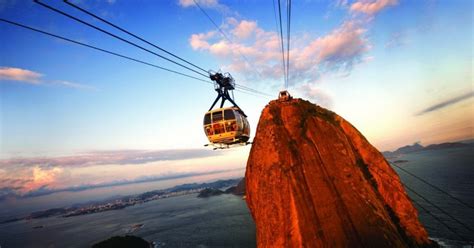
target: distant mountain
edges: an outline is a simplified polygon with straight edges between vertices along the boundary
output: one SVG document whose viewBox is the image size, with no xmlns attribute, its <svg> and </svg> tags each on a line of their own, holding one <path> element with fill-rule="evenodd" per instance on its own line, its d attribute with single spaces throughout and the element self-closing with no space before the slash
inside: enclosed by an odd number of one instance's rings
<svg viewBox="0 0 474 248">
<path fill-rule="evenodd" d="M 207 188 L 202 190 L 201 190 L 197 197 L 202 198 L 207 198 L 207 197 L 219 195 L 224 194 L 224 192 L 218 189 L 212 188 Z"/>
<path fill-rule="evenodd" d="M 231 193 L 237 195 L 241 195 L 241 196 L 245 195 L 245 178 L 244 178 L 235 186 L 233 186 L 225 190 L 225 193 Z"/>
<path fill-rule="evenodd" d="M 207 197 L 219 195 L 224 194 L 231 194 L 238 195 L 242 196 L 245 195 L 245 178 L 244 178 L 240 180 L 240 181 L 237 185 L 229 187 L 224 191 L 221 190 L 216 188 L 206 188 L 200 191 L 199 195 L 197 197 L 205 198 Z"/>
<path fill-rule="evenodd" d="M 392 158 L 402 154 L 406 154 L 411 153 L 423 151 L 434 150 L 446 149 L 464 147 L 474 147 L 473 143 L 451 142 L 445 142 L 447 143 L 433 144 L 429 145 L 425 147 L 421 145 L 418 143 L 414 143 L 413 145 L 409 145 L 401 147 L 394 151 L 385 151 L 381 153 L 387 158 Z"/>
<path fill-rule="evenodd" d="M 243 179 L 240 178 L 236 178 L 238 179 L 219 180 L 214 182 L 206 183 L 196 183 L 184 184 L 173 187 L 169 189 L 168 190 L 172 192 L 195 189 L 198 188 L 217 188 L 215 189 L 223 188 L 236 185 Z"/>
<path fill-rule="evenodd" d="M 407 153 L 416 152 L 422 150 L 423 150 L 424 147 L 418 143 L 416 143 L 412 145 L 408 145 L 400 148 L 396 150 L 396 152 L 401 153 Z"/>
</svg>

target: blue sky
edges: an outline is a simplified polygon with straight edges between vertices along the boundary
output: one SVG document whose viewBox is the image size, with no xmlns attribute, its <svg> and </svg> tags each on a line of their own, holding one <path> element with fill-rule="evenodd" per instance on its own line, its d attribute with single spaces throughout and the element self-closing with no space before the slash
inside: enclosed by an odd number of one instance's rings
<svg viewBox="0 0 474 248">
<path fill-rule="evenodd" d="M 473 138 L 472 49 L 472 2 L 465 0 L 446 1 L 366 0 L 310 1 L 293 1 L 290 78 L 289 90 L 294 96 L 304 98 L 331 109 L 350 121 L 379 149 L 385 150 L 420 141 L 425 144 Z M 203 115 L 216 96 L 211 85 L 151 68 L 6 24 L 2 22 L 0 26 L 0 85 L 1 129 L 0 152 L 4 168 L 0 168 L 0 177 L 11 178 L 20 170 L 11 158 L 26 157 L 70 156 L 97 151 L 199 149 L 207 142 L 201 126 Z M 276 32 L 272 1 L 233 1 L 199 0 L 201 5 L 233 41 L 227 42 L 191 0 L 161 1 L 116 1 L 73 2 L 207 69 L 230 71 L 238 83 L 276 96 L 283 85 L 278 37 Z M 7 1 L 0 3 L 0 17 L 177 70 L 176 66 L 98 32 L 29 1 Z M 46 176 L 46 181 L 39 180 L 35 186 L 61 187 L 51 182 L 72 168 L 59 164 L 47 165 L 37 162 L 21 173 L 30 178 L 35 178 L 35 167 L 39 178 Z M 182 162 L 204 170 L 211 160 L 217 165 L 224 156 L 231 157 L 226 168 L 244 167 L 248 148 L 240 148 L 208 158 L 187 159 Z M 261 110 L 271 98 L 259 97 L 236 92 L 236 100 L 248 115 L 254 133 Z M 43 1 L 102 27 L 106 26 L 59 1 Z M 76 185 L 96 182 L 93 176 L 89 179 L 77 180 Z M 100 170 L 116 170 L 116 164 L 105 168 L 101 163 Z M 244 54 L 253 64 L 245 63 L 239 54 Z M 433 106 L 441 106 L 430 111 L 423 111 Z M 59 181 L 71 180 L 70 174 Z M 118 174 L 113 177 L 133 178 Z M 7 189 L 13 185 L 0 185 Z M 130 173 L 139 178 L 140 173 Z"/>
</svg>

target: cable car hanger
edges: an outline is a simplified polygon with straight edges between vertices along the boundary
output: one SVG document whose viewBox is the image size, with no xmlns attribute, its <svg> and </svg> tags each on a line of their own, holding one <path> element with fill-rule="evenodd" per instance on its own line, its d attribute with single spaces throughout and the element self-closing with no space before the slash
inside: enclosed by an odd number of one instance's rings
<svg viewBox="0 0 474 248">
<path fill-rule="evenodd" d="M 210 78 L 214 83 L 215 90 L 218 94 L 217 98 L 215 100 L 211 106 L 208 111 L 211 111 L 219 100 L 220 98 L 221 100 L 220 108 L 223 108 L 225 101 L 227 100 L 232 103 L 234 107 L 238 108 L 240 113 L 245 117 L 248 117 L 235 102 L 233 98 L 229 96 L 229 91 L 234 90 L 235 88 L 235 82 L 232 76 L 228 73 L 223 74 L 219 72 L 215 73 L 214 74 L 211 70 L 209 73 L 210 74 Z"/>
<path fill-rule="evenodd" d="M 204 131 L 210 143 L 205 145 L 206 146 L 210 145 L 214 146 L 214 150 L 230 148 L 231 146 L 252 144 L 248 141 L 250 138 L 250 126 L 245 114 L 242 109 L 238 106 L 233 97 L 230 96 L 229 92 L 232 92 L 235 88 L 235 82 L 232 76 L 228 73 L 215 72 L 209 71 L 209 77 L 214 83 L 216 93 L 217 91 L 217 96 L 209 109 L 205 114 L 203 123 Z M 230 107 L 224 107 L 225 101 L 228 101 L 233 105 Z M 214 109 L 219 100 L 221 100 L 219 108 Z"/>
</svg>

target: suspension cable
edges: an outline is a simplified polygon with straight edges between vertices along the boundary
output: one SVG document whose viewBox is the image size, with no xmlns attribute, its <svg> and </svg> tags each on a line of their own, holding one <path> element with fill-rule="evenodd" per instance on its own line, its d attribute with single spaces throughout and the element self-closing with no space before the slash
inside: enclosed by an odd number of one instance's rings
<svg viewBox="0 0 474 248">
<path fill-rule="evenodd" d="M 65 3 L 89 15 L 125 33 L 143 42 L 156 48 L 165 53 L 174 57 L 206 73 L 208 71 L 204 69 L 168 51 L 162 48 L 155 44 L 148 41 L 143 38 L 136 35 L 125 29 L 118 26 L 103 18 L 102 18 L 95 14 L 74 4 L 74 3 L 69 2 L 69 0 L 64 0 Z"/>
<path fill-rule="evenodd" d="M 278 36 L 280 32 L 279 31 L 279 27 L 277 15 L 276 10 L 275 4 L 275 0 L 273 0 L 273 8 L 274 16 L 275 26 L 275 30 L 277 34 Z M 281 39 L 278 39 L 279 43 L 279 47 L 281 44 Z"/>
<path fill-rule="evenodd" d="M 407 189 L 415 194 L 419 197 L 424 200 L 431 205 L 440 211 L 453 220 L 467 229 L 471 231 L 474 231 L 470 227 L 459 220 L 435 204 L 422 195 L 416 192 L 416 191 L 405 184 L 404 185 Z"/>
<path fill-rule="evenodd" d="M 283 70 L 284 78 L 284 87 L 286 84 L 286 78 L 287 72 L 286 74 L 285 57 L 284 47 L 283 38 L 283 30 L 282 26 L 281 9 L 281 5 L 280 0 L 278 0 L 279 19 L 280 35 L 281 43 L 282 61 Z"/>
<path fill-rule="evenodd" d="M 233 44 L 235 44 L 232 40 L 219 26 L 201 6 L 198 1 L 194 0 L 193 0 L 196 5 L 200 10 L 208 19 L 218 30 L 223 37 L 228 41 Z M 256 73 L 261 77 L 259 78 L 263 78 L 263 77 L 259 71 L 252 64 L 245 55 L 241 53 L 240 49 L 237 49 L 237 51 L 241 57 L 247 64 L 249 66 L 254 69 Z M 240 85 L 241 88 L 244 89 L 252 91 L 258 94 L 259 94 L 272 97 L 273 96 L 248 87 Z"/>
<path fill-rule="evenodd" d="M 420 177 L 397 165 L 393 163 L 390 164 L 396 167 L 402 171 L 424 183 L 441 192 L 455 200 L 467 207 L 473 209 L 474 209 L 474 207 L 465 202 L 458 198 L 452 195 L 446 191 L 432 184 Z"/>
<path fill-rule="evenodd" d="M 469 240 L 465 237 L 452 228 L 441 219 L 432 213 L 431 211 L 424 207 L 419 203 L 414 200 L 413 199 L 414 204 L 415 204 L 425 212 L 433 218 L 440 223 L 446 228 L 457 236 L 462 240 L 468 243 L 469 243 Z"/>
<path fill-rule="evenodd" d="M 41 30 L 28 26 L 12 21 L 1 18 L 0 17 L 0 21 L 9 24 L 29 30 L 62 40 L 75 44 L 92 49 L 98 51 L 112 55 L 128 60 L 132 61 L 162 70 L 173 73 L 193 79 L 209 84 L 213 84 L 212 82 L 199 78 L 180 72 L 170 69 L 153 64 L 142 60 L 137 59 L 124 55 L 114 52 L 101 48 L 74 40 L 58 35 Z M 266 93 L 255 92 L 250 89 L 241 88 L 240 87 L 235 90 L 249 95 L 259 97 Z"/>
<path fill-rule="evenodd" d="M 150 53 L 180 66 L 196 73 L 204 77 L 209 78 L 209 76 L 186 66 L 170 59 L 163 56 L 143 47 L 123 38 L 109 32 L 75 17 L 64 12 L 60 10 L 43 3 L 38 0 L 33 1 L 47 8 L 63 15 L 90 27 L 122 41 L 141 49 Z M 248 91 L 257 94 L 271 96 L 267 94 L 250 88 L 241 86 L 240 88 L 240 92 L 244 91 Z M 121 28 L 111 23 L 109 23 L 117 28 Z M 203 70 L 207 73 L 208 72 L 199 67 L 200 70 Z M 130 35 L 135 36 L 131 32 Z M 124 32 L 129 32 L 125 30 Z"/>
<path fill-rule="evenodd" d="M 196 0 L 193 0 L 196 5 L 200 10 L 208 19 L 218 30 L 224 38 L 232 44 L 235 44 L 226 34 L 216 23 L 210 16 L 201 6 Z M 249 67 L 253 68 L 258 75 L 262 78 L 262 76 L 261 74 L 256 68 L 240 50 L 241 49 L 236 49 L 239 54 L 244 61 L 246 62 Z"/>
<path fill-rule="evenodd" d="M 287 65 L 286 74 L 287 72 L 286 79 L 286 84 L 285 88 L 287 89 L 289 84 L 289 80 L 290 60 L 290 40 L 291 34 L 290 36 L 291 22 L 291 0 L 287 0 Z"/>
<path fill-rule="evenodd" d="M 257 94 L 259 94 L 265 96 L 273 97 L 273 96 L 264 92 L 259 91 L 249 87 L 237 84 L 236 83 L 236 88 L 239 88 L 244 90 L 251 91 Z"/>
<path fill-rule="evenodd" d="M 41 30 L 28 26 L 12 21 L 1 18 L 0 17 L 0 21 L 13 25 L 49 36 L 56 38 L 76 44 L 82 46 L 89 48 L 109 54 L 139 63 L 153 67 L 190 78 L 207 83 L 212 84 L 212 82 L 189 75 L 170 69 L 153 64 L 137 59 L 124 55 L 114 52 L 101 48 L 91 45 L 90 45 L 58 35 Z"/>
<path fill-rule="evenodd" d="M 394 185 L 392 182 L 393 180 L 398 181 L 406 188 L 422 199 L 442 212 L 449 216 L 456 219 L 449 214 L 446 214 L 446 212 L 430 201 L 414 190 L 409 187 L 400 180 L 398 178 L 394 179 L 393 175 L 388 174 L 388 172 L 377 167 L 371 167 L 371 168 L 383 173 L 389 177 L 390 178 L 390 182 L 388 182 L 397 188 L 398 186 Z M 469 243 L 468 239 L 463 236 L 456 231 L 440 218 L 435 215 L 430 211 L 424 207 L 418 202 L 412 199 L 412 201 L 428 214 L 434 218 L 436 220 L 442 224 L 449 230 L 459 237 L 464 241 Z M 464 223 L 459 223 L 463 226 L 466 227 Z M 405 193 L 401 191 L 400 191 L 398 192 Z M 469 227 L 467 229 L 471 230 Z"/>
<path fill-rule="evenodd" d="M 208 75 L 205 74 L 180 63 L 163 56 L 152 51 L 139 45 L 128 40 L 118 36 L 98 27 L 80 19 L 64 12 L 51 6 L 41 2 L 38 0 L 34 0 L 34 2 L 53 11 L 63 15 L 67 17 L 83 24 L 99 31 L 113 37 L 122 41 L 152 54 L 168 61 L 175 64 L 187 69 L 200 75 L 204 77 L 208 78 Z"/>
</svg>

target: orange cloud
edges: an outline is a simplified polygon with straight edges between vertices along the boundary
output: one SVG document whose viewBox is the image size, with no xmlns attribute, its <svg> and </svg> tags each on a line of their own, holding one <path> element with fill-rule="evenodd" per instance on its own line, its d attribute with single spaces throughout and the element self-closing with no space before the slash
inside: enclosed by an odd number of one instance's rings
<svg viewBox="0 0 474 248">
<path fill-rule="evenodd" d="M 61 157 L 46 157 L 0 160 L 0 202 L 9 197 L 26 197 L 44 195 L 56 192 L 85 190 L 93 188 L 136 183 L 185 178 L 227 172 L 242 168 L 242 157 L 239 152 L 225 150 L 226 156 L 221 156 L 225 151 L 215 151 L 202 149 L 190 149 L 188 150 L 169 150 L 155 151 L 133 150 L 101 151 L 87 153 Z"/>
<path fill-rule="evenodd" d="M 303 50 L 300 55 L 300 61 L 304 63 L 311 62 L 309 60 L 314 63 L 328 62 L 331 61 L 335 62 L 342 61 L 347 61 L 352 63 L 353 59 L 358 57 L 369 50 L 370 46 L 364 36 L 366 30 L 361 28 L 353 21 L 349 21 L 344 23 L 338 28 L 327 35 L 317 39 L 312 42 L 306 47 Z"/>
<path fill-rule="evenodd" d="M 234 36 L 235 36 L 240 39 L 244 39 L 249 38 L 250 35 L 255 32 L 257 28 L 257 24 L 255 21 L 251 21 L 243 20 L 236 26 L 234 30 L 232 30 Z"/>
<path fill-rule="evenodd" d="M 0 80 L 11 81 L 16 81 L 25 83 L 29 84 L 40 85 L 45 85 L 60 86 L 70 88 L 88 90 L 97 90 L 94 87 L 62 80 L 43 80 L 43 74 L 25 69 L 10 67 L 0 67 Z"/>
<path fill-rule="evenodd" d="M 231 61 L 222 69 L 238 72 L 251 78 L 265 78 L 280 79 L 282 71 L 279 34 L 273 31 L 267 31 L 259 27 L 257 22 L 245 20 L 238 21 L 234 18 L 228 18 L 221 28 L 228 34 L 233 42 L 230 42 L 218 32 L 212 31 L 205 33 L 193 34 L 189 41 L 193 49 L 207 52 L 221 59 Z M 317 81 L 320 73 L 327 71 L 335 71 L 341 69 L 350 70 L 353 65 L 361 61 L 363 56 L 370 48 L 368 40 L 364 37 L 366 32 L 356 21 L 347 21 L 327 35 L 310 40 L 306 34 L 304 39 L 297 36 L 291 41 L 294 47 L 290 50 L 292 77 L 293 81 L 304 83 Z M 250 65 L 247 61 L 252 61 Z"/>
<path fill-rule="evenodd" d="M 57 178 L 63 171 L 63 169 L 58 167 L 53 168 L 49 169 L 43 169 L 38 166 L 34 167 L 32 171 L 32 175 L 29 181 L 25 184 L 23 186 L 20 191 L 24 193 L 30 192 L 38 189 L 44 187 L 48 186 L 50 189 L 55 183 Z"/>
<path fill-rule="evenodd" d="M 350 9 L 354 12 L 361 12 L 366 14 L 373 15 L 377 13 L 383 9 L 389 6 L 393 6 L 397 4 L 398 4 L 398 0 L 359 0 L 351 5 Z"/>
<path fill-rule="evenodd" d="M 0 67 L 0 80 L 8 80 L 19 81 L 32 84 L 39 84 L 42 76 L 42 74 L 28 70 L 19 68 L 7 67 Z"/>
</svg>

